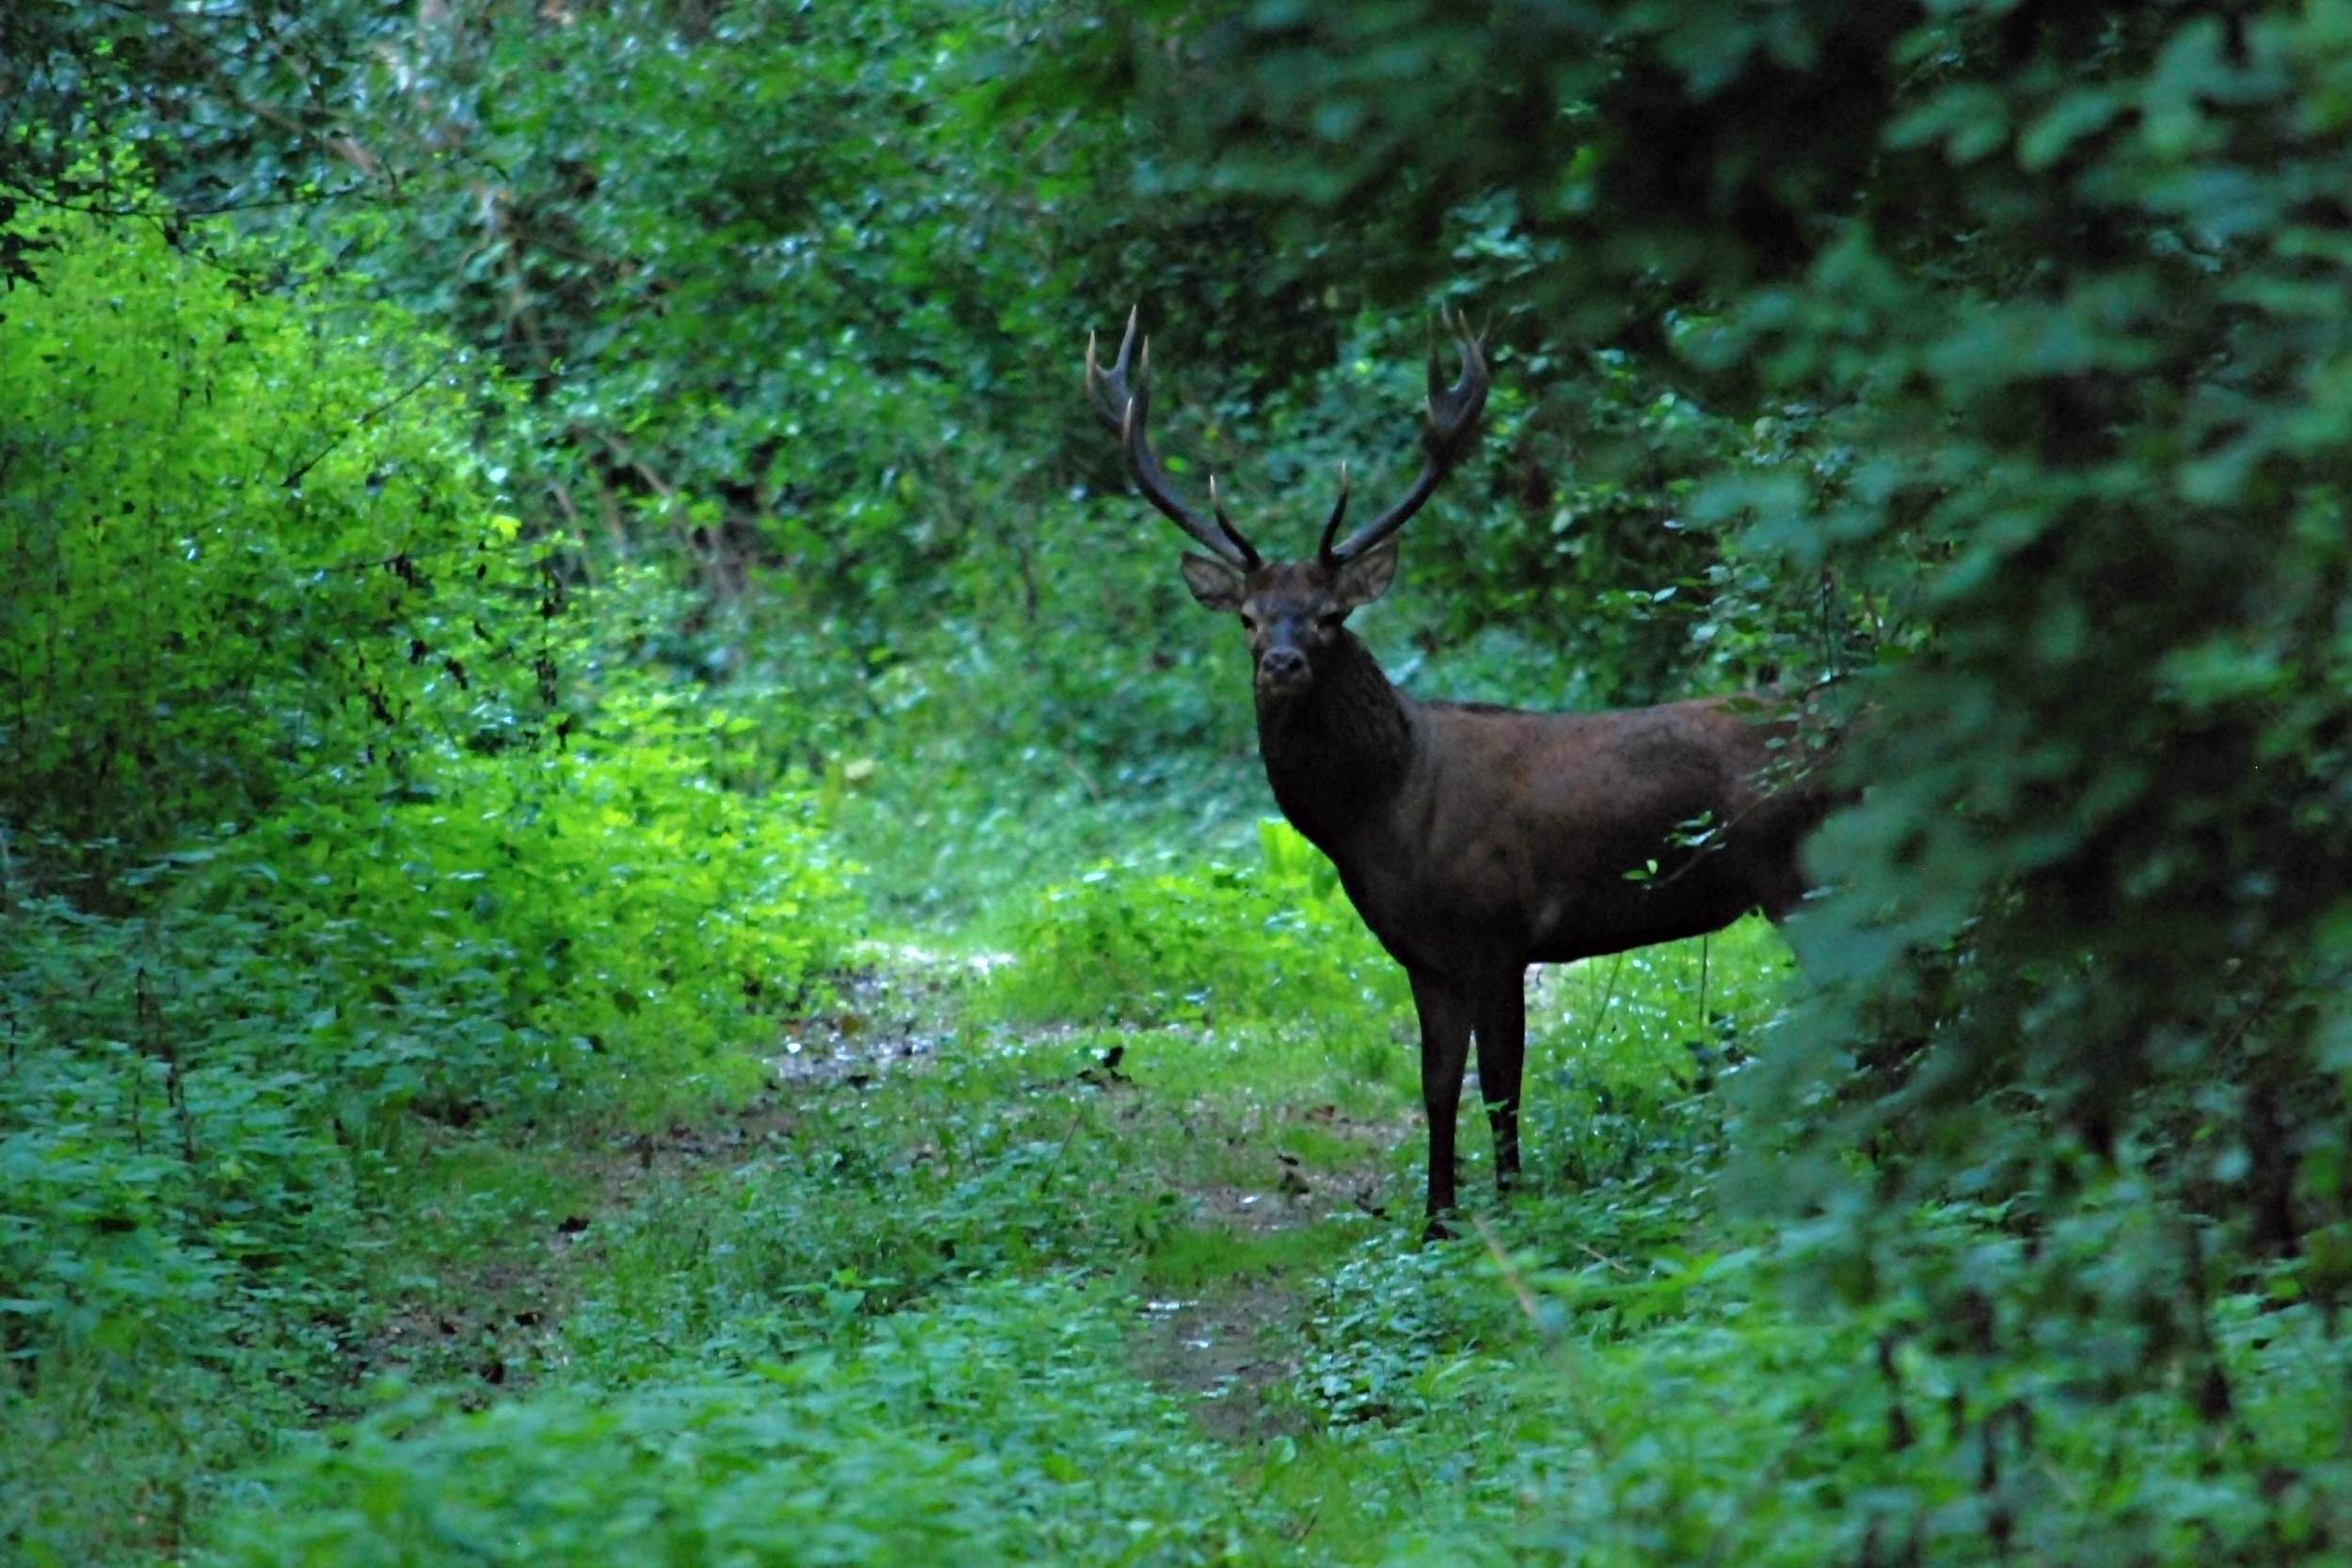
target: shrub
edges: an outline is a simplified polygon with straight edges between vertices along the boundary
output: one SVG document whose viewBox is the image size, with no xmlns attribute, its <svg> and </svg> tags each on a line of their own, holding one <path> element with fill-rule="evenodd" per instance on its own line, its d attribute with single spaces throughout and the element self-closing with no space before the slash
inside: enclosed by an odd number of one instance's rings
<svg viewBox="0 0 2352 1568">
<path fill-rule="evenodd" d="M 490 1113 L 619 1107 L 647 1114 L 741 1087 L 771 1014 L 805 998 L 854 927 L 845 869 L 820 847 L 809 795 L 755 726 L 631 666 L 637 615 L 662 610 L 631 573 L 589 591 L 490 503 L 442 347 L 402 319 L 299 284 L 262 288 L 259 255 L 213 229 L 181 236 L 75 218 L 53 225 L 40 284 L 12 293 L 0 349 L 0 428 L 11 481 L 0 493 L 0 550 L 17 591 L 0 600 L 0 1164 L 11 1200 L 0 1224 L 0 1339 L 21 1360 L 154 1352 L 249 1364 L 258 1345 L 304 1343 L 325 1354 L 354 1309 L 353 1227 L 416 1110 L 462 1124 Z"/>
<path fill-rule="evenodd" d="M 0 816 L 61 872 L 69 864 L 106 879 L 185 832 L 254 820 L 304 780 L 397 768 L 419 731 L 446 724 L 482 746 L 519 741 L 543 715 L 522 631 L 542 591 L 541 551 L 490 507 L 469 454 L 452 351 L 404 319 L 298 284 L 263 289 L 268 259 L 211 229 L 178 250 L 156 229 L 72 218 L 43 226 L 54 250 L 38 286 L 12 292 L 0 344 L 0 414 L 8 480 L 0 492 L 0 565 L 12 586 L 0 604 Z"/>
<path fill-rule="evenodd" d="M 805 794 L 784 786 L 760 799 L 722 787 L 710 778 L 712 750 L 745 722 L 683 695 L 630 679 L 604 698 L 595 718 L 558 753 L 482 757 L 455 752 L 437 758 L 392 799 L 327 792 L 227 847 L 207 895 L 233 890 L 275 927 L 278 946 L 307 955 L 336 979 L 329 1008 L 314 1022 L 315 1049 L 376 1119 L 418 1106 L 461 1121 L 487 1110 L 547 1108 L 556 1098 L 665 1108 L 747 1085 L 767 1017 L 800 1004 L 839 957 L 855 921 L 844 870 L 820 845 Z"/>
<path fill-rule="evenodd" d="M 1112 1021 L 1135 1025 L 1196 1020 L 1215 1024 L 1305 1022 L 1335 1031 L 1392 1019 L 1409 1003 L 1401 971 L 1378 947 L 1346 901 L 1330 865 L 1286 824 L 1270 819 L 1261 824 L 1262 862 L 1254 868 L 1211 863 L 1197 871 L 1136 861 L 1102 864 L 1073 882 L 1051 886 L 1013 916 L 1006 935 L 1014 961 L 994 973 L 978 1001 L 981 1009 L 1013 1021 Z"/>
</svg>

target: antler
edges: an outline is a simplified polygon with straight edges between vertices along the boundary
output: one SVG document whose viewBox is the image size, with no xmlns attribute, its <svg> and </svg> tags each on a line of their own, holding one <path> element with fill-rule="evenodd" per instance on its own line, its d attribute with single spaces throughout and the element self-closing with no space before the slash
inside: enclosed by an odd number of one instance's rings
<svg viewBox="0 0 2352 1568">
<path fill-rule="evenodd" d="M 1108 369 L 1099 366 L 1095 336 L 1089 332 L 1086 362 L 1086 383 L 1090 404 L 1105 427 L 1120 438 L 1131 476 L 1147 500 L 1201 546 L 1222 560 L 1249 570 L 1261 564 L 1260 555 L 1236 530 L 1218 502 L 1214 477 L 1210 483 L 1214 524 L 1184 504 L 1174 494 L 1148 437 L 1149 340 L 1144 338 L 1131 389 L 1128 378 L 1129 356 L 1136 346 L 1138 308 L 1132 309 L 1118 355 Z"/>
<path fill-rule="evenodd" d="M 1422 507 L 1447 474 L 1474 447 L 1479 419 L 1490 386 L 1483 352 L 1483 338 L 1470 335 L 1466 318 L 1450 312 L 1443 316 L 1460 355 L 1461 373 L 1451 388 L 1445 385 L 1441 364 L 1434 342 L 1428 355 L 1424 466 L 1404 498 L 1337 546 L 1332 544 L 1347 506 L 1347 481 L 1343 467 L 1340 496 L 1322 536 L 1318 553 L 1326 565 L 1335 565 L 1361 555 L 1390 538 Z"/>
</svg>

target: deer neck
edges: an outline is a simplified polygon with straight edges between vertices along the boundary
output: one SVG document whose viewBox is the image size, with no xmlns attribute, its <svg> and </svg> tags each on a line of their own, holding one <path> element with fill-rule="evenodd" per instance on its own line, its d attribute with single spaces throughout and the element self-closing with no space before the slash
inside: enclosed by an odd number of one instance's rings
<svg viewBox="0 0 2352 1568">
<path fill-rule="evenodd" d="M 1417 737 L 1409 699 L 1388 680 L 1369 649 L 1350 632 L 1344 632 L 1318 657 L 1313 683 L 1301 696 L 1280 701 L 1259 700 L 1257 711 L 1262 755 L 1279 807 L 1299 832 L 1334 858 L 1405 783 L 1414 760 Z"/>
</svg>

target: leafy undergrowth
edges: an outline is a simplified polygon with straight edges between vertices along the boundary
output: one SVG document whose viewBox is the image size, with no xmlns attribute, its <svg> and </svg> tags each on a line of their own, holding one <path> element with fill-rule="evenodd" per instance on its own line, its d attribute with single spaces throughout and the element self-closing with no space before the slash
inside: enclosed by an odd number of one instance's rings
<svg viewBox="0 0 2352 1568">
<path fill-rule="evenodd" d="M 1225 1463 L 1171 1402 L 1135 1377 L 1116 1375 L 1120 1304 L 1105 1291 L 1051 1276 L 977 1285 L 932 1307 L 889 1314 L 836 1350 L 747 1365 L 739 1375 L 679 1375 L 612 1393 L 580 1384 L 469 1418 L 448 1418 L 424 1402 L 396 1405 L 294 1465 L 270 1507 L 230 1523 L 219 1540 L 226 1556 L 244 1563 L 563 1562 L 579 1565 L 750 1561 L 813 1563 L 1214 1560 L 1243 1534 L 1248 1513 L 1223 1485 Z"/>
<path fill-rule="evenodd" d="M 1384 956 L 1345 898 L 1332 865 L 1285 822 L 1261 822 L 1258 857 L 1239 865 L 1164 855 L 1157 863 L 1114 860 L 1025 899 L 1006 924 L 1002 941 L 1012 960 L 991 974 L 977 1001 L 981 1015 L 1015 1022 L 1116 1020 L 1120 1022 L 1304 1023 L 1322 1035 L 1344 1034 L 1375 1045 L 1410 1004 L 1403 973 Z"/>
<path fill-rule="evenodd" d="M 570 573 L 511 515 L 473 437 L 496 391 L 448 372 L 464 356 L 412 319 L 367 301 L 309 247 L 104 222 L 72 205 L 17 215 L 0 236 L 56 263 L 10 296 L 0 345 L 0 412 L 12 465 L 0 513 L 9 587 L 0 597 L 0 1560 L 76 1562 L 183 1552 L 195 1528 L 287 1433 L 371 1408 L 368 1380 L 393 1371 L 494 1391 L 531 1374 L 532 1338 L 559 1307 L 580 1225 L 609 1186 L 596 1153 L 607 1140 L 751 1100 L 764 1037 L 821 997 L 865 915 L 800 760 L 744 713 L 648 670 L 633 651 L 678 603 L 657 572 Z"/>
<path fill-rule="evenodd" d="M 155 1432 L 123 1438 L 187 1491 L 192 1560 L 214 1564 L 1137 1562 L 1654 1564 L 2103 1560 L 2118 1527 L 2149 1561 L 2260 1560 L 2262 1519 L 2342 1528 L 2342 1457 L 2325 1449 L 2346 1370 L 2335 1340 L 2280 1282 L 2225 1302 L 2217 1354 L 2237 1402 L 2236 1464 L 2267 1459 L 2288 1510 L 2211 1483 L 2212 1440 L 2169 1394 L 2100 1401 L 2047 1367 L 2040 1417 L 1986 1442 L 1949 1369 L 1916 1343 L 1901 1300 L 1848 1307 L 1734 1204 L 1726 1130 L 1745 1053 L 1768 1042 L 1786 955 L 1761 926 L 1571 971 L 1539 990 L 1529 1111 L 1531 1186 L 1506 1204 L 1493 1198 L 1483 1135 L 1468 1135 L 1471 1209 L 1458 1241 L 1417 1246 L 1421 1147 L 1408 1048 L 1302 1018 L 1142 1025 L 1000 1023 L 983 970 L 932 958 L 919 978 L 845 987 L 839 1013 L 803 1021 L 771 1086 L 741 1112 L 556 1150 L 529 1133 L 432 1151 L 407 1222 L 437 1238 L 437 1275 L 416 1255 L 370 1266 L 430 1351 L 400 1350 L 379 1325 L 369 1374 L 326 1423 L 281 1411 L 282 1454 L 217 1477 L 170 1470 Z M 1997 1216 L 1951 1206 L 1913 1215 L 1905 1244 L 1966 1261 L 2010 1244 Z"/>
<path fill-rule="evenodd" d="M 387 1384 L 356 1427 L 310 1442 L 253 1481 L 261 1500 L 216 1521 L 207 1550 L 233 1562 L 452 1561 L 1373 1560 L 1446 1520 L 1484 1529 L 1478 1514 L 1415 1512 L 1408 1500 L 1486 1447 L 1482 1422 L 1532 1404 L 1518 1382 L 1551 1344 L 1482 1240 L 1417 1248 L 1420 1148 L 1409 1053 L 1389 1026 L 1371 1041 L 1295 1017 L 1232 1027 L 1012 1026 L 994 1022 L 994 982 L 905 987 L 843 1020 L 870 1049 L 789 1077 L 767 1098 L 757 1134 L 650 1166 L 622 1202 L 595 1209 L 565 1245 L 565 1284 L 522 1374 L 489 1395 L 479 1374 Z M 1648 955 L 1624 965 L 1606 1011 L 1540 1076 L 1530 1115 L 1538 1138 L 1588 1093 L 1615 1095 L 1666 1155 L 1701 1148 L 1716 1122 L 1677 1076 L 1657 1077 L 1655 1026 L 1690 977 L 1680 955 Z M 1557 1174 L 1590 1158 L 1538 1147 L 1538 1195 L 1477 1221 L 1520 1245 L 1587 1201 L 1637 1208 L 1603 1234 L 1646 1276 L 1645 1247 L 1688 1235 L 1672 1190 L 1564 1186 Z M 1730 945 L 1760 975 L 1773 958 L 1745 933 Z M 1478 1472 L 1524 1481 L 1518 1462 Z M 1470 1177 L 1484 1190 L 1482 1138 Z"/>
</svg>

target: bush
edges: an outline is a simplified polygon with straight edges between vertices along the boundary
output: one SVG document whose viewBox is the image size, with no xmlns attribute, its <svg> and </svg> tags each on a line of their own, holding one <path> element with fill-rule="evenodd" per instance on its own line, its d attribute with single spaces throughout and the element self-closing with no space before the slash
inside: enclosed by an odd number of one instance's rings
<svg viewBox="0 0 2352 1568">
<path fill-rule="evenodd" d="M 1410 1004 L 1402 970 L 1379 949 L 1346 899 L 1328 863 L 1284 822 L 1261 822 L 1262 863 L 1250 869 L 1213 863 L 1201 869 L 1164 869 L 1140 862 L 1103 864 L 1073 882 L 1051 886 L 1013 916 L 1004 937 L 1014 959 L 993 974 L 977 1001 L 981 1011 L 1013 1021 L 1305 1024 L 1336 1032 L 1380 1032 Z"/>
<path fill-rule="evenodd" d="M 620 1108 L 648 1115 L 742 1089 L 771 1015 L 808 997 L 855 926 L 845 868 L 820 847 L 810 797 L 753 724 L 631 667 L 636 614 L 664 608 L 628 573 L 589 591 L 489 503 L 442 347 L 401 319 L 302 286 L 259 289 L 251 252 L 212 229 L 182 236 L 76 219 L 53 225 L 40 284 L 10 295 L 0 377 L 10 482 L 0 500 L 12 592 L 0 608 L 0 1164 L 11 1199 L 0 1230 L 0 1338 L 20 1361 L 149 1353 L 238 1362 L 300 1344 L 320 1372 L 355 1308 L 352 1237 L 419 1110 L 460 1125 L 492 1114 Z"/>
<path fill-rule="evenodd" d="M 446 725 L 478 747 L 519 742 L 546 717 L 522 631 L 544 589 L 541 549 L 493 511 L 468 449 L 453 354 L 405 320 L 300 284 L 261 289 L 269 260 L 212 229 L 179 251 L 156 229 L 72 218 L 41 230 L 54 250 L 39 286 L 13 292 L 0 345 L 0 417 L 9 482 L 0 492 L 0 567 L 12 584 L 0 608 L 0 816 L 58 873 L 74 866 L 100 879 L 87 895 L 116 895 L 110 879 L 182 833 L 254 821 L 304 780 L 396 773 L 420 732 Z"/>
<path fill-rule="evenodd" d="M 547 1110 L 562 1099 L 665 1110 L 749 1085 L 768 1018 L 801 1006 L 841 955 L 855 920 L 844 871 L 818 841 L 806 795 L 787 786 L 759 799 L 722 787 L 711 778 L 713 751 L 749 724 L 680 693 L 624 680 L 561 752 L 485 757 L 454 752 L 433 759 L 391 799 L 326 792 L 226 847 L 203 895 L 249 901 L 282 950 L 303 952 L 333 977 L 334 994 L 312 1026 L 313 1049 L 362 1105 L 351 1131 L 416 1107 L 460 1121 L 491 1110 Z"/>
</svg>

